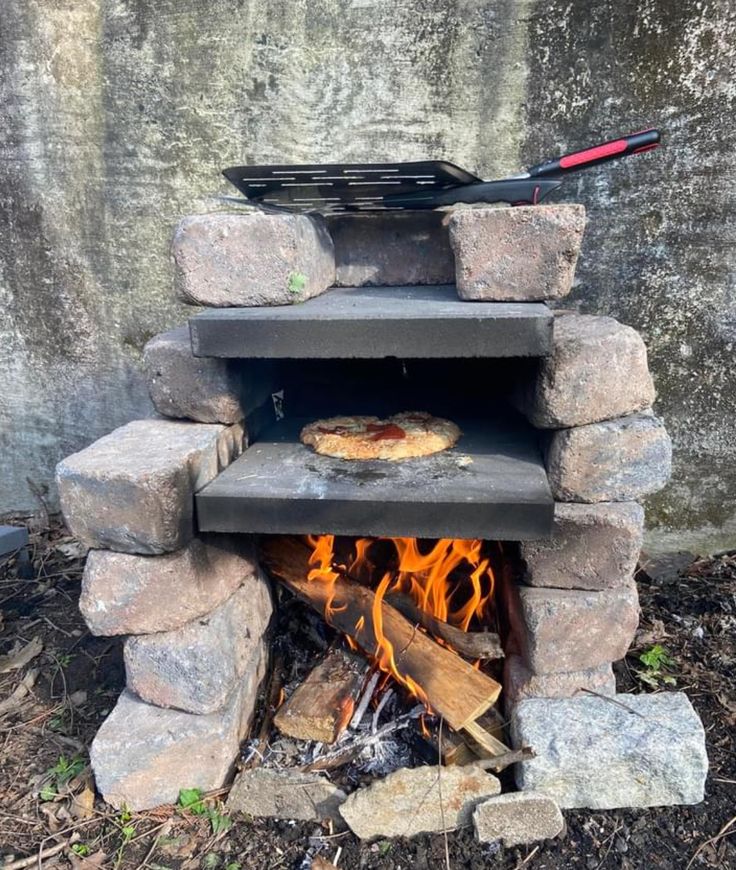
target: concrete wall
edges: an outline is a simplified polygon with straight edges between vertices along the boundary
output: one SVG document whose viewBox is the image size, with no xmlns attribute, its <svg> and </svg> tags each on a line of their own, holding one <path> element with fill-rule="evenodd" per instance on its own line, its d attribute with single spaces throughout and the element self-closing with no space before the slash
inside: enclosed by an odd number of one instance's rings
<svg viewBox="0 0 736 870">
<path fill-rule="evenodd" d="M 645 332 L 661 395 L 660 408 L 676 440 L 678 463 L 675 482 L 650 508 L 653 537 L 660 545 L 723 547 L 736 541 L 736 446 L 730 436 L 736 395 L 732 357 L 736 326 L 733 270 L 735 237 L 732 198 L 735 24 L 732 3 L 685 0 L 534 2 L 530 0 L 269 0 L 4 0 L 0 9 L 0 365 L 5 376 L 0 396 L 0 445 L 4 462 L 0 488 L 0 512 L 35 507 L 27 479 L 48 488 L 57 459 L 114 427 L 151 410 L 140 376 L 141 348 L 150 335 L 183 320 L 186 311 L 172 300 L 168 240 L 180 215 L 216 207 L 210 196 L 226 190 L 218 169 L 233 162 L 446 157 L 488 177 L 509 172 L 560 149 L 575 147 L 609 134 L 659 123 L 669 134 L 668 149 L 583 177 L 566 188 L 564 197 L 587 204 L 591 220 L 572 304 L 585 310 L 612 313 Z"/>
</svg>

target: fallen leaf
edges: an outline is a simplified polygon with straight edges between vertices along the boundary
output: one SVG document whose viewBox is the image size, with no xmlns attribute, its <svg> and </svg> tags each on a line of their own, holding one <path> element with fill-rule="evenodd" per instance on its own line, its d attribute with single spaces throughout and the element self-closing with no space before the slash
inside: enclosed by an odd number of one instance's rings
<svg viewBox="0 0 736 870">
<path fill-rule="evenodd" d="M 99 870 L 104 864 L 107 859 L 106 852 L 98 851 L 91 855 L 85 856 L 78 855 L 71 850 L 66 856 L 69 860 L 74 870 Z"/>
<path fill-rule="evenodd" d="M 666 630 L 663 621 L 655 618 L 651 622 L 650 627 L 639 629 L 636 634 L 634 642 L 634 647 L 645 646 L 650 646 L 670 636 Z"/>
<path fill-rule="evenodd" d="M 95 793 L 87 784 L 80 793 L 73 795 L 70 807 L 70 812 L 73 818 L 80 820 L 90 818 L 94 812 Z"/>
<path fill-rule="evenodd" d="M 30 693 L 40 672 L 38 668 L 28 671 L 10 696 L 4 700 L 0 702 L 0 716 L 1 716 L 21 706 L 22 702 Z"/>
<path fill-rule="evenodd" d="M 311 870 L 337 870 L 336 866 L 317 855 L 312 861 Z"/>
<path fill-rule="evenodd" d="M 85 557 L 89 551 L 89 547 L 74 539 L 68 539 L 55 545 L 53 549 L 60 553 L 69 559 L 80 559 Z"/>
<path fill-rule="evenodd" d="M 56 833 L 61 829 L 62 825 L 61 821 L 57 817 L 57 805 L 50 803 L 41 803 L 38 808 L 42 815 L 46 816 L 48 828 L 51 833 Z"/>
<path fill-rule="evenodd" d="M 43 649 L 43 642 L 40 636 L 36 636 L 27 644 L 15 653 L 5 656 L 0 657 L 0 674 L 21 668 L 27 664 L 34 658 L 40 654 Z"/>
<path fill-rule="evenodd" d="M 173 857 L 186 858 L 192 855 L 196 847 L 195 841 L 188 834 L 182 834 L 177 836 L 171 837 L 164 835 L 159 835 L 157 842 L 157 847 L 162 855 Z"/>
</svg>

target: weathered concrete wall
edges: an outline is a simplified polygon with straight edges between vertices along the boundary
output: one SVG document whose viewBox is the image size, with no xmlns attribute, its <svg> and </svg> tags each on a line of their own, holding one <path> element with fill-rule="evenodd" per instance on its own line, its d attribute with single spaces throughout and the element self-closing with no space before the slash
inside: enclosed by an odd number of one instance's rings
<svg viewBox="0 0 736 870">
<path fill-rule="evenodd" d="M 180 215 L 215 207 L 209 195 L 227 190 L 218 169 L 233 162 L 448 157 L 489 177 L 612 132 L 658 123 L 670 132 L 668 149 L 580 179 L 564 194 L 589 206 L 589 232 L 574 301 L 585 310 L 611 312 L 646 332 L 662 398 L 661 408 L 675 437 L 679 461 L 676 481 L 652 508 L 659 541 L 685 543 L 677 528 L 695 530 L 691 540 L 712 547 L 736 538 L 732 426 L 735 373 L 730 365 L 736 322 L 734 291 L 734 219 L 727 173 L 732 172 L 734 27 L 732 4 L 722 2 L 542 2 L 538 0 L 270 0 L 4 0 L 0 8 L 0 364 L 6 379 L 0 392 L 1 512 L 35 506 L 26 478 L 48 487 L 56 460 L 130 418 L 152 412 L 141 377 L 141 348 L 149 336 L 181 321 L 186 313 L 172 300 L 168 241 Z"/>
<path fill-rule="evenodd" d="M 539 4 L 529 28 L 526 134 L 522 152 L 527 161 L 545 151 L 571 147 L 610 130 L 659 126 L 666 132 L 666 146 L 653 154 L 630 158 L 615 169 L 582 174 L 566 194 L 587 205 L 588 223 L 576 288 L 564 302 L 585 311 L 610 314 L 639 329 L 646 339 L 659 396 L 657 410 L 664 418 L 675 445 L 673 482 L 648 504 L 649 545 L 670 548 L 718 549 L 736 546 L 736 238 L 733 181 L 736 164 L 736 4 L 728 0 L 695 3 L 690 0 L 559 1 Z"/>
</svg>

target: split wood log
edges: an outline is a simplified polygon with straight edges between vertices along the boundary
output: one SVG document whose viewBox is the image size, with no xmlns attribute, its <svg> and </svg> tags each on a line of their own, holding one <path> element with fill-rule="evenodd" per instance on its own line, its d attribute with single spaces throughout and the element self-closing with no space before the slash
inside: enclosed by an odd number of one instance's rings
<svg viewBox="0 0 736 870">
<path fill-rule="evenodd" d="M 495 703 L 501 691 L 500 684 L 474 668 L 458 655 L 437 643 L 409 623 L 393 606 L 380 602 L 381 627 L 384 638 L 392 644 L 397 673 L 418 685 L 425 694 L 429 705 L 456 731 L 473 722 Z M 310 549 L 294 536 L 271 537 L 262 544 L 262 561 L 272 574 L 322 615 L 329 624 L 353 638 L 362 649 L 372 657 L 380 653 L 374 621 L 374 611 L 377 605 L 375 593 L 359 584 L 340 575 L 334 584 L 308 580 Z M 331 601 L 332 605 L 327 613 L 327 606 Z"/>
<path fill-rule="evenodd" d="M 424 728 L 418 723 L 417 728 L 417 736 L 415 744 L 422 757 L 430 764 L 436 764 L 439 757 L 445 766 L 462 766 L 478 761 L 478 756 L 470 747 L 464 738 L 463 734 L 458 733 L 447 727 L 442 729 L 441 740 L 440 735 L 439 722 L 435 720 L 429 724 L 425 723 Z"/>
<path fill-rule="evenodd" d="M 471 748 L 481 757 L 486 757 L 491 758 L 507 754 L 510 750 L 508 746 L 488 731 L 478 722 L 475 721 L 467 724 L 463 729 L 465 734 L 470 738 Z"/>
<path fill-rule="evenodd" d="M 355 703 L 365 680 L 367 661 L 334 646 L 275 714 L 274 723 L 278 730 L 287 735 L 298 739 L 318 741 L 329 744 L 334 743 L 350 721 L 355 707 Z"/>
<path fill-rule="evenodd" d="M 455 651 L 468 658 L 487 660 L 504 658 L 504 654 L 498 634 L 491 632 L 466 632 L 421 610 L 409 596 L 401 593 L 391 593 L 386 596 L 385 600 L 409 620 L 423 626 L 430 634 L 447 642 Z"/>
<path fill-rule="evenodd" d="M 513 750 L 509 749 L 507 753 L 490 758 L 476 761 L 476 765 L 486 770 L 491 770 L 497 773 L 500 772 L 510 765 L 523 761 L 535 758 L 536 754 L 531 747 L 523 747 Z"/>
</svg>

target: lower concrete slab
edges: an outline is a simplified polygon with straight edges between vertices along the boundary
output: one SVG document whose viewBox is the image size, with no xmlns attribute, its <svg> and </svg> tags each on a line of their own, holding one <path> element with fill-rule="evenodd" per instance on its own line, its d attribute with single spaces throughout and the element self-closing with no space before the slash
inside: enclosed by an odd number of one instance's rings
<svg viewBox="0 0 736 870">
<path fill-rule="evenodd" d="M 401 461 L 349 461 L 318 455 L 298 441 L 299 432 L 307 420 L 282 420 L 196 496 L 199 531 L 264 533 L 368 535 L 477 538 L 518 541 L 548 536 L 552 528 L 553 504 L 535 434 L 528 425 L 505 414 L 502 420 L 458 422 L 463 434 L 456 447 L 433 456 Z"/>
</svg>

